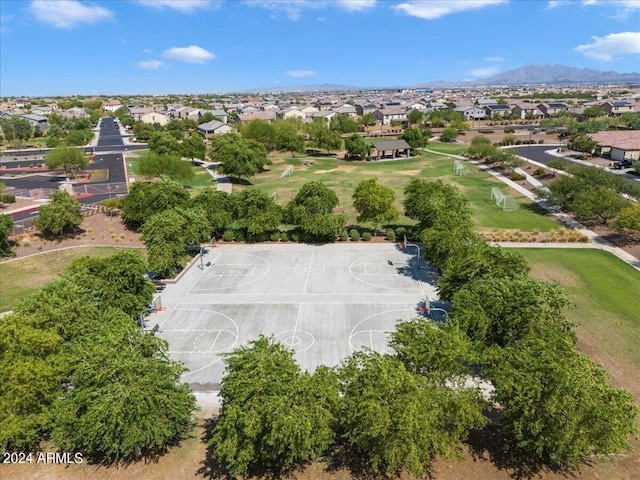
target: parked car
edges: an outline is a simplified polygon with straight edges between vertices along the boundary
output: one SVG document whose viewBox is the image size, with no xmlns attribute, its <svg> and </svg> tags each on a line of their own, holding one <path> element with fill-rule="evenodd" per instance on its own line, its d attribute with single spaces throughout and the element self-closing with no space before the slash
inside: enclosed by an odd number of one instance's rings
<svg viewBox="0 0 640 480">
<path fill-rule="evenodd" d="M 612 162 L 612 165 L 611 165 L 613 169 L 619 169 L 628 168 L 632 167 L 633 161 L 630 159 L 624 159 L 626 160 Z"/>
</svg>

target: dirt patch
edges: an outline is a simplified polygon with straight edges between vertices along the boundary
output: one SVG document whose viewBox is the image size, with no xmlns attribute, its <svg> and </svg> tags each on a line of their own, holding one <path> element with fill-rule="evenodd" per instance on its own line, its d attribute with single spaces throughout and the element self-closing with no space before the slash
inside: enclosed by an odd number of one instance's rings
<svg viewBox="0 0 640 480">
<path fill-rule="evenodd" d="M 123 247 L 144 247 L 140 239 L 140 234 L 127 229 L 122 223 L 119 217 L 110 217 L 102 213 L 98 213 L 83 220 L 76 235 L 58 240 L 49 240 L 36 233 L 23 234 L 15 238 L 17 245 L 13 250 L 16 258 L 24 257 L 38 253 L 69 247 L 85 245 L 105 245 Z"/>
</svg>

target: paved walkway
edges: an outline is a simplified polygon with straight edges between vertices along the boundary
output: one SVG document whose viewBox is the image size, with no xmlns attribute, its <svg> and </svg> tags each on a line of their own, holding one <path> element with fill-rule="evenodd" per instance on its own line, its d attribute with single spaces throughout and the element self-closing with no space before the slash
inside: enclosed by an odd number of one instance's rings
<svg viewBox="0 0 640 480">
<path fill-rule="evenodd" d="M 202 165 L 213 177 L 216 181 L 216 189 L 229 194 L 232 193 L 232 184 L 230 180 L 227 176 L 221 175 L 217 172 L 217 167 L 222 163 L 218 162 L 211 162 L 203 161 Z"/>
<path fill-rule="evenodd" d="M 487 172 L 512 188 L 538 204 L 557 218 L 560 223 L 570 228 L 575 229 L 590 239 L 591 243 L 582 244 L 578 243 L 500 243 L 499 245 L 507 247 L 540 248 L 596 248 L 608 251 L 636 269 L 640 272 L 640 260 L 630 254 L 622 249 L 612 244 L 594 232 L 588 229 L 577 221 L 561 211 L 556 207 L 549 204 L 524 187 L 506 177 L 480 162 L 458 155 L 444 153 L 426 148 L 425 151 L 466 161 L 475 165 L 482 170 Z M 530 163 L 538 164 L 535 161 Z M 540 165 L 546 168 L 548 166 Z"/>
</svg>

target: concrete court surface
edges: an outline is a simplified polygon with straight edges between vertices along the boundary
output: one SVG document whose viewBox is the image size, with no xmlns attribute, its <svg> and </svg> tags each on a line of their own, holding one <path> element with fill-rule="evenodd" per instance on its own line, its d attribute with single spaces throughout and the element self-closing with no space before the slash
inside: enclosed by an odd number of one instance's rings
<svg viewBox="0 0 640 480">
<path fill-rule="evenodd" d="M 295 352 L 295 358 L 303 370 L 314 371 L 319 364 L 334 366 L 354 351 L 367 347 L 382 352 L 387 351 L 388 333 L 400 319 L 407 320 L 419 316 L 419 304 L 427 298 L 435 300 L 435 271 L 422 259 L 418 259 L 416 247 L 408 246 L 402 249 L 397 244 L 361 243 L 316 245 L 290 244 L 221 245 L 217 248 L 210 248 L 203 257 L 204 269 L 200 268 L 201 263 L 198 258 L 175 285 L 168 285 L 161 296 L 163 310 L 153 313 L 147 321 L 149 325 L 160 324 L 158 336 L 167 340 L 171 357 L 184 363 L 189 370 L 182 378 L 197 392 L 217 391 L 225 369 L 221 354 L 247 344 L 261 334 L 271 335 Z"/>
</svg>

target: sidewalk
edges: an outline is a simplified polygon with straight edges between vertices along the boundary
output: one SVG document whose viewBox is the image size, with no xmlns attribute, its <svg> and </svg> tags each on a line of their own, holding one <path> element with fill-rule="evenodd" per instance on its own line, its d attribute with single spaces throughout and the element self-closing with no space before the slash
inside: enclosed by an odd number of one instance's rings
<svg viewBox="0 0 640 480">
<path fill-rule="evenodd" d="M 570 247 L 574 244 L 558 244 L 566 248 L 598 248 L 608 251 L 636 269 L 640 272 L 640 260 L 620 248 L 615 246 L 594 232 L 585 227 L 577 221 L 561 211 L 556 207 L 550 205 L 522 186 L 504 176 L 478 161 L 469 159 L 459 155 L 448 154 L 427 149 L 425 151 L 466 161 L 477 166 L 520 193 L 538 204 L 558 219 L 561 224 L 578 231 L 589 238 L 592 243 L 586 244 L 576 244 L 576 247 Z M 557 244 L 551 243 L 540 244 L 536 243 L 501 243 L 500 245 L 513 247 L 550 248 L 554 248 Z M 529 162 L 535 165 L 536 162 Z"/>
<path fill-rule="evenodd" d="M 202 161 L 202 166 L 212 175 L 216 182 L 216 190 L 224 192 L 230 194 L 232 193 L 232 184 L 229 178 L 226 176 L 218 174 L 216 167 L 220 165 L 220 162 L 214 162 Z"/>
</svg>

